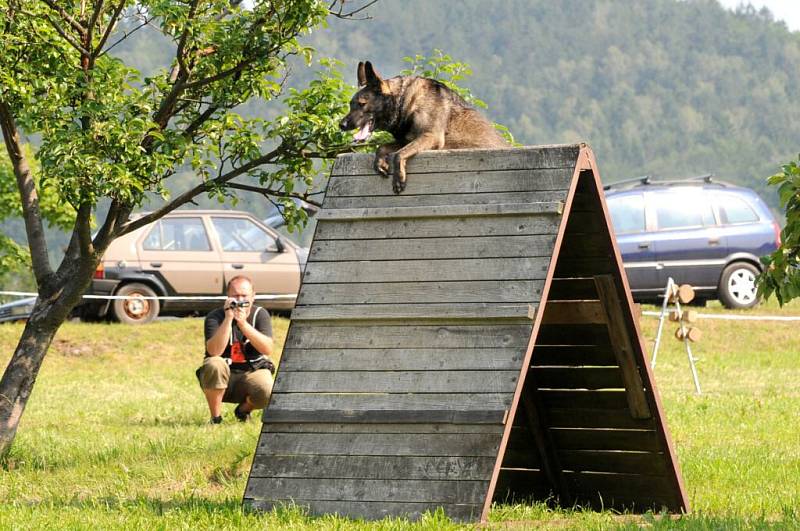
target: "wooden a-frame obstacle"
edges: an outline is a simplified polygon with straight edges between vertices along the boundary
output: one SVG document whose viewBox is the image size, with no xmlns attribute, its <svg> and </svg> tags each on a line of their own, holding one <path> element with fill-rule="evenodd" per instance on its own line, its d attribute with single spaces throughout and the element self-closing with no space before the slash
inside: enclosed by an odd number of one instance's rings
<svg viewBox="0 0 800 531">
<path fill-rule="evenodd" d="M 395 196 L 388 181 L 374 174 L 371 154 L 349 154 L 338 158 L 326 193 L 301 288 L 244 497 L 245 506 L 260 509 L 294 503 L 316 514 L 330 513 L 372 519 L 393 515 L 416 516 L 439 507 L 456 520 L 485 520 L 492 502 L 519 499 L 550 500 L 568 507 L 575 505 L 636 511 L 654 510 L 689 511 L 687 498 L 641 338 L 619 252 L 616 248 L 593 154 L 585 144 L 495 150 L 434 151 L 420 154 L 408 164 L 408 190 Z"/>
</svg>

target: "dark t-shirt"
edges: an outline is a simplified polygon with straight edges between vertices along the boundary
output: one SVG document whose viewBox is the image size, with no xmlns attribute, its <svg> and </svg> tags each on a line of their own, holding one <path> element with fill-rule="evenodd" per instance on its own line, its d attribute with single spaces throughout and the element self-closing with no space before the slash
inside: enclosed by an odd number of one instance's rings
<svg viewBox="0 0 800 531">
<path fill-rule="evenodd" d="M 231 369 L 249 369 L 250 365 L 245 361 L 258 359 L 261 355 L 239 329 L 235 321 L 231 324 L 233 341 L 229 340 L 222 357 L 231 359 Z M 254 306 L 248 318 L 248 322 L 261 333 L 270 337 L 272 336 L 271 320 L 269 312 L 265 309 Z M 223 323 L 225 316 L 224 308 L 217 308 L 206 316 L 204 325 L 206 342 L 212 337 Z M 209 356 L 207 351 L 205 356 Z"/>
</svg>

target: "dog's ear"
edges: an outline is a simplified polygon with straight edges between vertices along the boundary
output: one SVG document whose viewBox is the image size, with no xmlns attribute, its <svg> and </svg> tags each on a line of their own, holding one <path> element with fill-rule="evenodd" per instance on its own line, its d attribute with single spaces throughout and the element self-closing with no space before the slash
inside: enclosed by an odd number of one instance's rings
<svg viewBox="0 0 800 531">
<path fill-rule="evenodd" d="M 364 70 L 366 78 L 366 84 L 376 86 L 380 86 L 383 80 L 373 67 L 371 62 L 367 61 L 364 66 Z"/>
<path fill-rule="evenodd" d="M 358 87 L 364 87 L 367 83 L 367 79 L 365 71 L 365 66 L 364 62 L 358 62 L 357 73 Z"/>
</svg>

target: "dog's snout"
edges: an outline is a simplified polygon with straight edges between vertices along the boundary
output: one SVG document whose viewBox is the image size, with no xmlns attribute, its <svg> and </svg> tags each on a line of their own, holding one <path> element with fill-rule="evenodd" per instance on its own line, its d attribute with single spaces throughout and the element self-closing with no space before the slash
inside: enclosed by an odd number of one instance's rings
<svg viewBox="0 0 800 531">
<path fill-rule="evenodd" d="M 347 116 L 341 120 L 340 125 L 340 129 L 344 131 L 346 131 L 352 128 L 350 125 L 350 122 Z"/>
</svg>

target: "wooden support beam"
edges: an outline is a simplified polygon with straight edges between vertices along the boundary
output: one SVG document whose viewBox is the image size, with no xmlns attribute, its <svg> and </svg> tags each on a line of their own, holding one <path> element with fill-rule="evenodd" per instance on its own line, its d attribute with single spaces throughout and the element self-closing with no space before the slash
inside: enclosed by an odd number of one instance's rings
<svg viewBox="0 0 800 531">
<path fill-rule="evenodd" d="M 626 396 L 631 414 L 634 418 L 645 419 L 652 416 L 645 394 L 643 384 L 634 355 L 633 344 L 627 327 L 624 321 L 623 303 L 617 291 L 613 275 L 599 275 L 594 277 L 595 283 L 600 300 L 605 311 L 611 345 L 622 372 L 622 377 L 626 391 Z"/>
<path fill-rule="evenodd" d="M 546 325 L 559 324 L 602 324 L 606 323 L 605 313 L 602 304 L 596 300 L 551 300 L 546 305 L 542 323 Z"/>
</svg>

